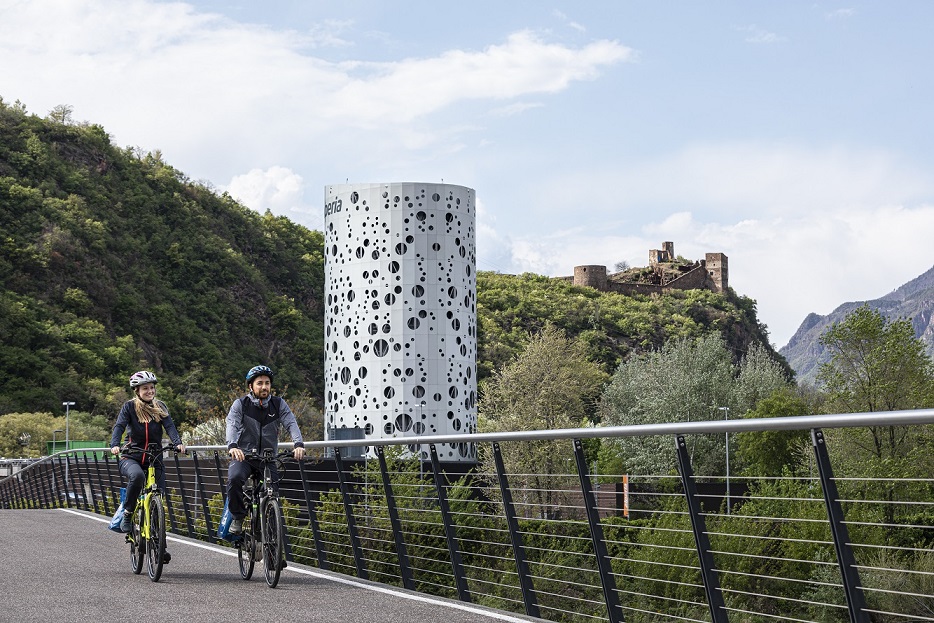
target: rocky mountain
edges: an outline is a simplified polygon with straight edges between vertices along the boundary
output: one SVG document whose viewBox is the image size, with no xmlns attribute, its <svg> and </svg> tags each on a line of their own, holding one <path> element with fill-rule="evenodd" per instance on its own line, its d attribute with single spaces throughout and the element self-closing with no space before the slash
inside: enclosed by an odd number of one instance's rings
<svg viewBox="0 0 934 623">
<path fill-rule="evenodd" d="M 879 311 L 887 320 L 910 319 L 915 331 L 915 335 L 924 341 L 927 353 L 934 358 L 934 278 L 934 266 L 921 275 L 882 297 L 870 301 L 848 302 L 841 305 L 828 315 L 809 314 L 786 345 L 779 350 L 797 374 L 798 382 L 814 382 L 819 366 L 830 358 L 819 342 L 820 336 L 835 323 L 842 321 L 854 310 L 863 305 Z"/>
</svg>

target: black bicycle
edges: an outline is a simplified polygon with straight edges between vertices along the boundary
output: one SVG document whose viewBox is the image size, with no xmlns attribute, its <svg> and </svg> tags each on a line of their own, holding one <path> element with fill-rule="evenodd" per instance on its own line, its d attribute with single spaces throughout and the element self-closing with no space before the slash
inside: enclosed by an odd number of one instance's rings
<svg viewBox="0 0 934 623">
<path fill-rule="evenodd" d="M 177 447 L 171 446 L 164 448 L 158 444 L 150 444 L 144 448 L 127 444 L 122 449 L 122 453 L 142 452 L 144 462 L 148 464 L 146 485 L 141 492 L 133 517 L 131 530 L 126 536 L 126 541 L 130 546 L 131 568 L 135 574 L 140 574 L 145 558 L 149 577 L 156 583 L 160 578 L 168 555 L 165 551 L 166 543 L 165 511 L 161 492 L 158 487 L 156 472 L 157 463 L 162 463 L 162 454 L 168 449 L 178 451 Z"/>
<path fill-rule="evenodd" d="M 259 560 L 263 560 L 265 580 L 269 588 L 275 588 L 278 583 L 282 569 L 285 565 L 285 528 L 278 493 L 274 488 L 270 467 L 274 463 L 280 470 L 280 478 L 284 463 L 283 459 L 293 456 L 291 451 L 275 452 L 271 449 L 266 449 L 260 456 L 254 452 L 246 456 L 250 459 L 259 459 L 263 464 L 263 476 L 260 481 L 255 473 L 251 475 L 244 489 L 245 503 L 247 514 L 243 521 L 244 531 L 241 539 L 236 540 L 240 572 L 243 579 L 248 581 L 252 576 L 255 563 Z"/>
</svg>

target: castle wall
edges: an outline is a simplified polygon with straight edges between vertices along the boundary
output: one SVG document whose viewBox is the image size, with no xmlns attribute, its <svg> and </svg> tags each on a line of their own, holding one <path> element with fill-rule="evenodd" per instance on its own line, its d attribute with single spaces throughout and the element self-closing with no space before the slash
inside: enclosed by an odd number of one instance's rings
<svg viewBox="0 0 934 623">
<path fill-rule="evenodd" d="M 607 270 L 606 266 L 594 265 L 587 265 L 585 266 L 575 266 L 574 271 L 573 284 L 576 286 L 588 286 L 604 292 L 607 288 Z"/>
</svg>

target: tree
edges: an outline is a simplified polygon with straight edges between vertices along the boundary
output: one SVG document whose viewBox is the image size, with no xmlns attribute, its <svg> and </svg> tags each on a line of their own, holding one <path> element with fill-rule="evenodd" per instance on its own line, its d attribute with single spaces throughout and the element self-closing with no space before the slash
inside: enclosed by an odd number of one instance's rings
<svg viewBox="0 0 934 623">
<path fill-rule="evenodd" d="M 593 415 L 595 402 L 608 376 L 586 356 L 586 347 L 581 341 L 568 339 L 561 330 L 547 323 L 539 333 L 531 338 L 525 351 L 482 384 L 479 426 L 481 432 L 543 430 L 580 427 Z M 574 450 L 567 441 L 542 440 L 504 444 L 503 457 L 507 473 L 516 480 L 510 484 L 530 490 L 541 517 L 552 517 L 559 502 L 549 476 L 555 474 L 566 474 Z M 493 474 L 492 456 L 482 455 L 484 473 Z"/>
<path fill-rule="evenodd" d="M 847 413 L 903 410 L 922 407 L 928 402 L 934 371 L 931 360 L 925 353 L 923 343 L 915 337 L 910 320 L 903 319 L 888 323 L 880 312 L 865 305 L 856 309 L 841 322 L 836 323 L 821 336 L 820 342 L 831 354 L 830 361 L 820 366 L 817 379 L 828 393 L 827 408 L 832 412 Z"/>
<path fill-rule="evenodd" d="M 70 125 L 72 121 L 73 106 L 61 104 L 54 107 L 48 114 L 48 119 L 54 122 L 64 125 Z"/>
<path fill-rule="evenodd" d="M 719 408 L 725 407 L 733 417 L 741 417 L 763 397 L 786 384 L 782 367 L 768 359 L 763 349 L 752 347 L 738 365 L 733 365 L 731 355 L 722 339 L 715 334 L 693 340 L 683 339 L 671 340 L 660 350 L 631 358 L 619 366 L 603 396 L 599 411 L 603 422 L 609 425 L 633 425 L 720 419 Z M 626 437 L 618 439 L 617 446 L 625 470 L 645 474 L 667 473 L 675 468 L 674 443 L 668 436 Z M 725 469 L 725 444 L 722 436 L 695 435 L 689 440 L 696 473 L 723 473 Z"/>
<path fill-rule="evenodd" d="M 736 433 L 737 448 L 736 453 L 740 463 L 745 466 L 745 473 L 758 476 L 777 476 L 786 471 L 791 474 L 800 474 L 800 468 L 806 464 L 806 456 L 809 451 L 809 437 L 807 431 L 770 430 L 766 431 Z M 806 415 L 814 412 L 812 402 L 802 391 L 790 386 L 786 386 L 774 391 L 771 395 L 759 401 L 755 408 L 747 413 L 748 418 L 786 417 Z"/>
<path fill-rule="evenodd" d="M 821 344 L 831 352 L 831 359 L 819 369 L 817 380 L 827 392 L 826 413 L 851 413 L 904 410 L 930 406 L 934 381 L 934 365 L 925 352 L 923 343 L 915 337 L 911 322 L 906 319 L 887 322 L 880 312 L 863 305 L 826 331 L 820 339 Z M 831 432 L 831 442 L 847 449 L 840 457 L 840 465 L 844 469 L 868 459 L 876 477 L 928 475 L 931 462 L 929 448 L 934 445 L 931 434 L 922 427 L 909 426 L 905 427 L 873 427 Z"/>
</svg>

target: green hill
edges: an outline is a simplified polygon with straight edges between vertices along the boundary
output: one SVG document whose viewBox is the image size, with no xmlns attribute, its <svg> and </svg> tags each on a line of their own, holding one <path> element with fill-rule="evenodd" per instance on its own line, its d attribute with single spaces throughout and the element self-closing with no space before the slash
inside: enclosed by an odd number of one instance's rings
<svg viewBox="0 0 934 623">
<path fill-rule="evenodd" d="M 74 400 L 82 411 L 111 416 L 126 397 L 126 377 L 143 366 L 160 374 L 160 394 L 178 420 L 193 422 L 212 409 L 223 408 L 231 384 L 239 384 L 245 370 L 259 361 L 278 369 L 277 386 L 319 400 L 323 390 L 323 235 L 268 213 L 261 215 L 173 169 L 157 154 L 117 148 L 101 125 L 67 123 L 65 114 L 43 119 L 0 100 L 0 362 L 0 412 L 60 412 L 62 400 Z M 589 343 L 593 356 L 609 373 L 631 352 L 658 348 L 669 338 L 720 333 L 739 357 L 752 341 L 768 346 L 768 338 L 756 318 L 752 299 L 697 290 L 654 296 L 626 296 L 573 286 L 566 281 L 528 274 L 518 276 L 478 273 L 479 379 L 521 352 L 530 335 L 548 321 Z"/>
<path fill-rule="evenodd" d="M 321 234 L 268 214 L 261 215 L 190 180 L 154 155 L 115 147 L 102 126 L 72 125 L 42 119 L 0 101 L 0 270 L 3 286 L 0 296 L 0 373 L 4 379 L 0 393 L 0 411 L 60 411 L 63 399 L 75 400 L 83 411 L 112 410 L 129 373 L 141 367 L 152 367 L 165 381 L 159 394 L 182 419 L 200 411 L 219 387 L 226 386 L 257 362 L 267 362 L 281 372 L 276 384 L 320 396 L 322 389 L 322 319 L 323 263 Z"/>
</svg>

